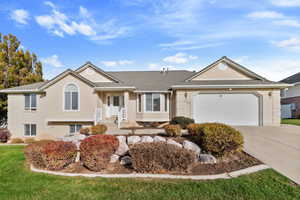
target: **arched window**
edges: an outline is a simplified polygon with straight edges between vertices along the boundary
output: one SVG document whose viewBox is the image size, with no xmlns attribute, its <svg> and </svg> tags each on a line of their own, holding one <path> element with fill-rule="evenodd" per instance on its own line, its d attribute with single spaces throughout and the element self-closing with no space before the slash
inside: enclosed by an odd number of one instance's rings
<svg viewBox="0 0 300 200">
<path fill-rule="evenodd" d="M 65 87 L 64 98 L 65 96 L 64 101 L 65 101 L 64 104 L 65 110 L 78 110 L 79 94 L 77 86 L 74 84 L 69 84 Z"/>
</svg>

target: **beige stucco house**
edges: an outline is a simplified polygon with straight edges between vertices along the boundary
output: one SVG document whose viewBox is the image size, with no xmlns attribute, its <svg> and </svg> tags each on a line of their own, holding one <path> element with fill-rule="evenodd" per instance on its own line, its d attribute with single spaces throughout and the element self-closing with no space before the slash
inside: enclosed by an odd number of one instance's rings
<svg viewBox="0 0 300 200">
<path fill-rule="evenodd" d="M 83 126 L 89 126 L 96 123 L 107 123 L 116 122 L 120 126 L 135 122 L 165 122 L 176 116 L 184 116 L 192 118 L 198 123 L 209 122 L 220 122 L 233 125 L 268 126 L 276 126 L 280 124 L 280 89 L 285 88 L 288 84 L 273 82 L 256 74 L 226 57 L 223 57 L 215 62 L 198 72 L 184 71 L 130 71 L 108 72 L 103 70 L 88 62 L 74 71 L 69 69 L 48 81 L 3 90 L 0 92 L 8 94 L 8 128 L 14 137 L 57 138 L 77 131 Z"/>
</svg>

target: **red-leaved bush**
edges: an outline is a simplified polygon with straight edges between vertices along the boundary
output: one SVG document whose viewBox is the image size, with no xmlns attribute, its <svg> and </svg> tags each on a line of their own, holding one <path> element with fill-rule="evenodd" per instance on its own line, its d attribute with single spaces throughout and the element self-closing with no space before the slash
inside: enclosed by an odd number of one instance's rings
<svg viewBox="0 0 300 200">
<path fill-rule="evenodd" d="M 9 139 L 10 138 L 10 134 L 8 130 L 6 129 L 0 129 L 0 143 L 3 142 L 1 143 L 6 143 Z"/>
<path fill-rule="evenodd" d="M 101 170 L 106 168 L 110 160 L 111 155 L 116 151 L 119 145 L 118 139 L 114 136 L 110 135 L 97 135 L 86 138 L 82 141 L 80 145 L 80 152 L 81 160 L 85 166 L 89 169 L 93 171 L 101 171 Z"/>
<path fill-rule="evenodd" d="M 40 168 L 45 168 L 51 170 L 59 170 L 64 168 L 75 161 L 77 150 L 76 145 L 70 142 L 54 141 L 40 141 L 31 144 L 26 147 L 24 151 L 26 159 L 34 166 Z"/>
</svg>

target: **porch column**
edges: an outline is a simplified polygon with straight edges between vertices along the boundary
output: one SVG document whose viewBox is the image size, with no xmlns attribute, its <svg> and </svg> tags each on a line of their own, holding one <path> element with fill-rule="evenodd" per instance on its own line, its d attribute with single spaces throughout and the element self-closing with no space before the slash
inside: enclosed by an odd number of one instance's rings
<svg viewBox="0 0 300 200">
<path fill-rule="evenodd" d="M 129 117 L 129 93 L 130 92 L 126 91 L 124 93 L 124 108 L 126 109 L 127 113 L 127 121 Z"/>
</svg>

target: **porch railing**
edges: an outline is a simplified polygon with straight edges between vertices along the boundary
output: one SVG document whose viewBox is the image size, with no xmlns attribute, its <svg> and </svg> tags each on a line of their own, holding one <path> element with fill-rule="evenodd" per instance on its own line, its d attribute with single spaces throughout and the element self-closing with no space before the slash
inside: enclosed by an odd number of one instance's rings
<svg viewBox="0 0 300 200">
<path fill-rule="evenodd" d="M 94 118 L 94 123 L 95 125 L 101 122 L 102 118 L 102 109 L 101 108 L 97 108 L 95 109 Z"/>
<path fill-rule="evenodd" d="M 127 120 L 127 109 L 125 108 L 121 108 L 118 113 L 117 119 L 118 127 L 119 129 L 121 125 L 121 122 Z"/>
</svg>

